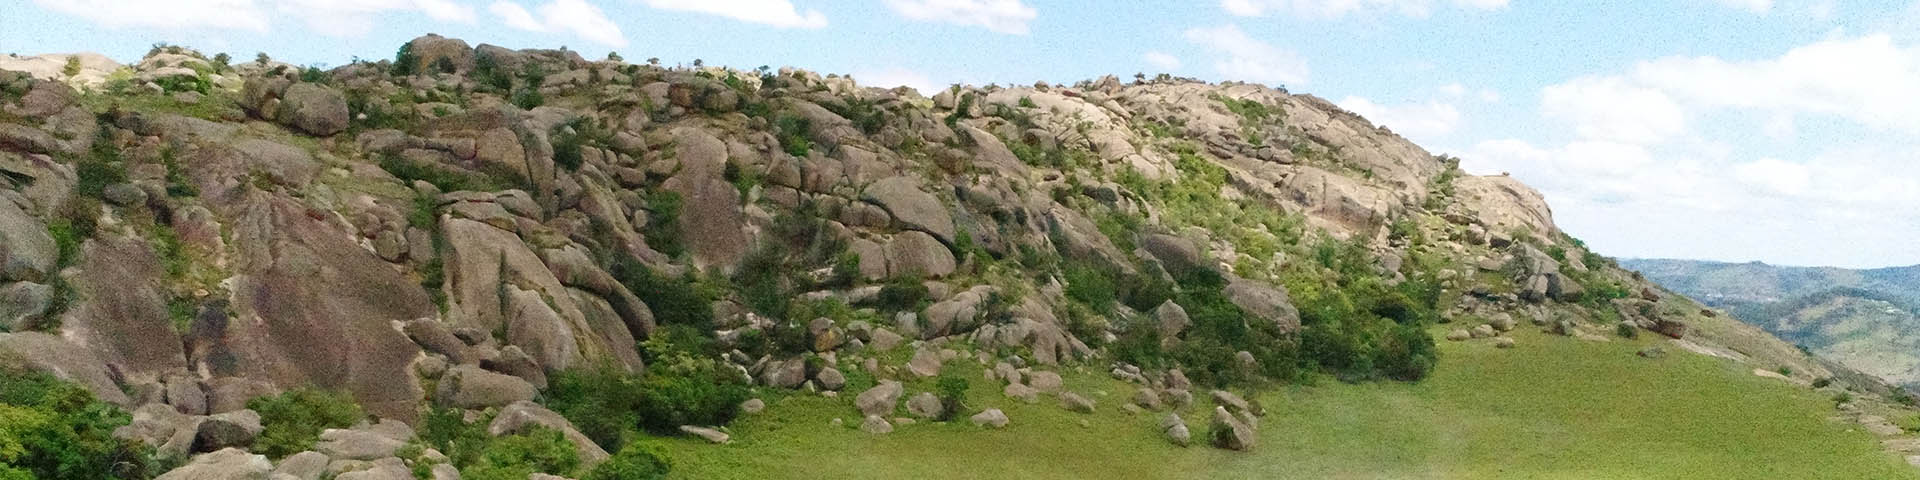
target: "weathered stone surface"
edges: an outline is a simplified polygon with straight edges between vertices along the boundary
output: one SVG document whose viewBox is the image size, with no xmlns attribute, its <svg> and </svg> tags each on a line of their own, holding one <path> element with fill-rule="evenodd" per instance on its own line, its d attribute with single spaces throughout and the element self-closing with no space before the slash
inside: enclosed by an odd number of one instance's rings
<svg viewBox="0 0 1920 480">
<path fill-rule="evenodd" d="M 1224 291 L 1230 301 L 1249 313 L 1273 323 L 1283 332 L 1292 332 L 1300 327 L 1299 315 L 1286 291 L 1279 287 L 1266 285 L 1255 281 L 1236 278 L 1232 278 Z"/>
<path fill-rule="evenodd" d="M 730 443 L 730 436 L 726 433 L 710 428 L 687 425 L 678 427 L 681 432 L 694 436 L 715 444 L 725 444 Z"/>
<path fill-rule="evenodd" d="M 956 237 L 956 230 L 951 216 L 946 208 L 936 197 L 919 189 L 920 181 L 909 177 L 891 177 L 874 182 L 867 186 L 863 193 L 863 198 L 882 207 L 906 228 L 923 231 L 937 237 L 941 242 L 950 244 Z"/>
<path fill-rule="evenodd" d="M 863 420 L 859 428 L 864 432 L 877 435 L 890 433 L 894 430 L 894 426 L 882 417 L 875 415 L 867 415 Z"/>
<path fill-rule="evenodd" d="M 1062 389 L 1063 381 L 1061 377 L 1058 373 L 1047 371 L 1035 371 L 1027 374 L 1028 380 L 1028 385 L 1042 392 L 1056 392 Z"/>
<path fill-rule="evenodd" d="M 1257 437 L 1252 427 L 1233 415 L 1224 407 L 1216 406 L 1211 419 L 1211 426 L 1213 433 L 1212 441 L 1214 446 L 1225 449 L 1240 451 L 1247 451 L 1252 449 L 1257 441 Z"/>
<path fill-rule="evenodd" d="M 1017 399 L 1029 404 L 1036 403 L 1040 392 L 1032 387 L 1018 383 L 1011 383 L 1003 387 L 1003 395 L 1012 398 Z"/>
<path fill-rule="evenodd" d="M 0 280 L 42 281 L 51 273 L 58 255 L 55 243 L 44 224 L 21 209 L 13 202 L 0 199 Z"/>
<path fill-rule="evenodd" d="M 276 120 L 315 136 L 329 136 L 347 129 L 349 112 L 345 99 L 340 93 L 322 85 L 302 82 L 289 86 L 281 96 L 279 105 L 275 115 Z"/>
<path fill-rule="evenodd" d="M 1168 413 L 1162 420 L 1160 424 L 1162 431 L 1171 443 L 1183 447 L 1189 446 L 1191 439 L 1191 434 L 1184 420 L 1176 413 Z"/>
<path fill-rule="evenodd" d="M 145 240 L 133 239 L 99 239 L 88 243 L 81 268 L 70 282 L 84 300 L 73 306 L 62 322 L 62 329 L 66 337 L 93 350 L 98 358 L 130 379 L 150 381 L 168 373 L 185 372 L 186 358 L 167 309 L 167 294 L 162 284 L 167 274 Z"/>
<path fill-rule="evenodd" d="M 275 467 L 272 473 L 277 478 L 284 476 L 299 480 L 319 480 L 324 473 L 327 465 L 331 460 L 324 454 L 312 451 L 305 451 L 286 457 Z"/>
<path fill-rule="evenodd" d="M 348 228 L 311 214 L 307 206 L 287 197 L 255 190 L 230 204 L 215 205 L 215 213 L 231 219 L 232 268 L 239 275 L 232 279 L 231 317 L 221 308 L 203 308 L 195 318 L 187 340 L 190 367 L 220 377 L 244 377 L 284 385 L 306 385 L 349 392 L 371 413 L 386 418 L 413 419 L 423 392 L 409 369 L 420 349 L 393 325 L 397 322 L 437 315 L 437 309 L 417 283 L 353 241 Z"/>
<path fill-rule="evenodd" d="M 939 278 L 952 274 L 956 267 L 956 261 L 951 251 L 939 241 L 926 233 L 918 231 L 906 231 L 894 236 L 885 246 L 886 263 L 889 276 L 897 278 Z"/>
<path fill-rule="evenodd" d="M 942 360 L 938 352 L 923 348 L 915 351 L 908 364 L 909 370 L 914 374 L 923 377 L 931 377 L 939 375 L 942 365 Z"/>
<path fill-rule="evenodd" d="M 858 395 L 855 400 L 856 407 L 863 413 L 872 416 L 884 416 L 892 414 L 904 392 L 904 388 L 901 383 L 894 381 L 882 381 L 881 383 Z"/>
<path fill-rule="evenodd" d="M 988 312 L 987 307 L 989 300 L 998 292 L 994 287 L 982 285 L 974 287 L 929 306 L 921 317 L 919 336 L 923 340 L 971 332 L 983 323 Z"/>
<path fill-rule="evenodd" d="M 238 448 L 228 448 L 195 457 L 186 465 L 161 475 L 155 480 L 267 480 L 273 464 L 264 456 L 251 454 Z"/>
<path fill-rule="evenodd" d="M 0 365 L 26 368 L 50 374 L 85 387 L 100 400 L 130 408 L 132 401 L 113 380 L 106 365 L 90 350 L 66 341 L 54 335 L 38 332 L 19 332 L 15 333 L 0 333 Z"/>
<path fill-rule="evenodd" d="M 1072 392 L 1064 392 L 1060 395 L 1062 403 L 1062 406 L 1069 411 L 1080 413 L 1094 413 L 1095 405 L 1094 401 Z"/>
<path fill-rule="evenodd" d="M 909 414 L 921 418 L 935 418 L 939 416 L 943 410 L 942 404 L 938 398 L 929 392 L 921 392 L 910 398 L 907 403 L 907 407 Z"/>
<path fill-rule="evenodd" d="M 246 448 L 251 446 L 256 437 L 264 431 L 260 416 L 252 410 L 241 410 L 233 412 L 223 413 L 210 416 L 200 424 L 196 435 L 195 450 L 210 451 L 233 447 Z"/>
<path fill-rule="evenodd" d="M 1006 427 L 1010 422 L 1009 418 L 999 409 L 995 408 L 985 410 L 970 417 L 970 422 L 977 426 L 983 426 L 997 429 Z"/>
<path fill-rule="evenodd" d="M 393 456 L 394 452 L 406 444 L 405 440 L 395 439 L 372 430 L 342 429 L 327 429 L 322 432 L 314 450 L 334 460 L 375 460 Z"/>
<path fill-rule="evenodd" d="M 461 408 L 475 408 L 498 407 L 533 399 L 537 393 L 533 385 L 517 377 L 487 371 L 470 365 L 452 367 L 439 381 L 435 399 L 439 404 Z"/>
</svg>

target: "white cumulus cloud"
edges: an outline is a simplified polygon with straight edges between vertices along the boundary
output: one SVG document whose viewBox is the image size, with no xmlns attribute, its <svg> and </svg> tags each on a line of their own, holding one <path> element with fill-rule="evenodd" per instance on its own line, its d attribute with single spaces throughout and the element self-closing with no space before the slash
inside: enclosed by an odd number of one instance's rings
<svg viewBox="0 0 1920 480">
<path fill-rule="evenodd" d="M 811 9 L 803 10 L 798 8 L 789 0 L 644 0 L 645 4 L 653 8 L 711 14 L 746 22 L 785 28 L 818 29 L 829 25 L 824 13 Z"/>
<path fill-rule="evenodd" d="M 1542 92 L 1542 111 L 1545 116 L 1569 122 L 1578 134 L 1585 138 L 1646 144 L 1660 142 L 1683 132 L 1686 127 L 1686 116 L 1680 105 L 1662 90 L 1636 85 L 1616 77 L 1583 77 L 1568 82 L 1547 87 Z"/>
<path fill-rule="evenodd" d="M 518 4 L 505 0 L 498 0 L 488 8 L 502 23 L 512 28 L 537 32 L 568 33 L 596 43 L 613 47 L 625 47 L 628 43 L 620 28 L 597 7 L 583 0 L 557 0 L 541 5 L 530 11 Z"/>
<path fill-rule="evenodd" d="M 335 36 L 353 36 L 365 34 L 377 22 L 391 15 L 411 13 L 423 15 L 435 21 L 469 23 L 477 19 L 476 11 L 454 0 L 186 0 L 164 1 L 140 0 L 33 0 L 36 4 L 54 11 L 79 17 L 109 27 L 146 27 L 176 29 L 234 29 L 261 32 L 271 30 L 273 13 L 299 19 L 317 33 Z"/>
<path fill-rule="evenodd" d="M 1158 69 L 1165 71 L 1177 70 L 1183 65 L 1179 58 L 1167 53 L 1155 51 L 1151 51 L 1143 54 L 1143 59 L 1150 65 Z"/>
<path fill-rule="evenodd" d="M 1296 53 L 1253 38 L 1233 24 L 1210 28 L 1195 28 L 1187 30 L 1184 35 L 1189 41 L 1205 47 L 1215 55 L 1214 66 L 1217 72 L 1227 79 L 1260 82 L 1277 86 L 1285 84 L 1306 84 L 1310 73 L 1307 63 Z"/>
<path fill-rule="evenodd" d="M 1038 11 L 1021 0 L 884 0 L 885 4 L 896 13 L 911 20 L 940 22 L 964 26 L 976 26 L 1000 33 L 1023 35 L 1029 33 L 1029 23 L 1038 16 Z"/>
<path fill-rule="evenodd" d="M 1462 115 L 1454 105 L 1437 101 L 1431 101 L 1399 105 L 1382 105 L 1364 97 L 1349 96 L 1337 102 L 1340 107 L 1360 115 L 1379 125 L 1384 126 L 1404 136 L 1425 142 L 1452 133 L 1462 121 Z"/>
</svg>

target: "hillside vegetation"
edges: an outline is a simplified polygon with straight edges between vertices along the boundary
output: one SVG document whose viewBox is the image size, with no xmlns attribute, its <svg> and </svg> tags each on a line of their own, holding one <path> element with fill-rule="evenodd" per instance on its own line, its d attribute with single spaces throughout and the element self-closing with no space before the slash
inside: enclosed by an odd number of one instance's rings
<svg viewBox="0 0 1920 480">
<path fill-rule="evenodd" d="M 861 87 L 853 78 L 790 68 L 737 69 L 586 59 L 569 50 L 514 50 L 428 35 L 401 46 L 392 58 L 323 70 L 159 45 L 133 66 L 81 62 L 61 71 L 0 71 L 0 373 L 30 380 L 0 414 L 28 417 L 30 428 L 0 430 L 0 474 L 30 478 L 425 478 L 504 479 L 800 476 L 816 466 L 843 478 L 922 473 L 964 477 L 1107 471 L 1134 461 L 1143 476 L 1266 476 L 1283 472 L 1430 477 L 1730 475 L 1884 477 L 1899 465 L 1885 451 L 1920 450 L 1903 431 L 1912 398 L 1661 288 L 1559 231 L 1541 194 L 1506 176 L 1477 176 L 1326 100 L 1263 86 L 1165 77 L 1024 86 L 955 86 L 935 92 Z"/>
</svg>

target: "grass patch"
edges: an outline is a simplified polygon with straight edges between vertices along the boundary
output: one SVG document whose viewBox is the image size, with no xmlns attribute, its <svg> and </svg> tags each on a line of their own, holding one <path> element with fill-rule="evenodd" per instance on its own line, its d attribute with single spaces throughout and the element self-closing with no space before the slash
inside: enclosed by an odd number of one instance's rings
<svg viewBox="0 0 1920 480">
<path fill-rule="evenodd" d="M 837 399 L 798 395 L 770 400 L 769 412 L 734 422 L 734 444 L 714 447 L 689 438 L 666 441 L 678 474 L 694 478 L 1478 478 L 1657 479 L 1834 478 L 1912 479 L 1920 476 L 1864 433 L 1826 420 L 1833 403 L 1817 394 L 1752 376 L 1737 364 L 1686 354 L 1655 361 L 1635 357 L 1632 352 L 1656 340 L 1595 343 L 1520 331 L 1518 347 L 1503 351 L 1484 341 L 1440 345 L 1445 363 L 1424 383 L 1342 383 L 1287 388 L 1256 397 L 1274 413 L 1262 419 L 1260 445 L 1250 453 L 1172 446 L 1157 436 L 1157 415 L 1129 416 L 1116 407 L 1133 389 L 1097 374 L 1067 374 L 1068 388 L 1099 400 L 1099 411 L 1091 415 L 1068 414 L 1049 398 L 1034 406 L 1006 400 L 993 385 L 977 379 L 966 396 L 972 408 L 1002 408 L 1013 421 L 1005 430 L 983 430 L 965 422 L 915 424 L 881 437 L 828 425 L 833 417 L 858 425 L 850 394 Z M 1204 433 L 1205 407 L 1184 412 L 1189 427 Z M 959 361 L 948 366 L 978 379 L 978 365 Z M 908 385 L 908 394 L 933 390 L 924 380 Z"/>
</svg>

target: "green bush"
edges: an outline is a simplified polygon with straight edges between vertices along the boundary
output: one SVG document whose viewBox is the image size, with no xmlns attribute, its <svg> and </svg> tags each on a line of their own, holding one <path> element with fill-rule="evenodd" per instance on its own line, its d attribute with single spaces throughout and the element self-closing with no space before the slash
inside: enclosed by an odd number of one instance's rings
<svg viewBox="0 0 1920 480">
<path fill-rule="evenodd" d="M 670 256 L 679 257 L 685 252 L 685 246 L 682 240 L 682 232 L 678 222 L 685 202 L 679 193 L 667 190 L 658 190 L 651 193 L 646 197 L 649 214 L 647 225 L 643 226 L 642 233 L 649 246 Z"/>
<path fill-rule="evenodd" d="M 775 116 L 772 125 L 777 139 L 785 152 L 792 156 L 804 158 L 810 153 L 813 143 L 811 137 L 811 122 L 808 118 L 795 114 L 783 112 Z"/>
<path fill-rule="evenodd" d="M 876 298 L 877 306 L 884 311 L 917 311 L 922 307 L 929 295 L 927 287 L 920 281 L 907 277 L 901 277 L 890 281 L 883 286 Z"/>
<path fill-rule="evenodd" d="M 408 184 L 414 181 L 424 181 L 444 192 L 463 191 L 496 191 L 501 189 L 500 185 L 493 179 L 487 176 L 448 169 L 437 165 L 420 164 L 395 154 L 381 154 L 378 161 L 381 168 L 390 174 Z"/>
<path fill-rule="evenodd" d="M 273 458 L 280 458 L 311 449 L 324 429 L 350 427 L 367 417 L 362 409 L 344 394 L 309 388 L 301 388 L 288 391 L 276 396 L 256 398 L 247 402 L 247 407 L 260 415 L 264 431 L 256 438 L 252 451 Z"/>
<path fill-rule="evenodd" d="M 648 305 L 658 325 L 684 325 L 699 331 L 712 331 L 712 299 L 702 294 L 695 286 L 695 281 L 690 272 L 685 276 L 678 278 L 662 275 L 630 258 L 620 257 L 615 260 L 609 270 L 615 278 Z"/>
<path fill-rule="evenodd" d="M 1615 330 L 1617 335 L 1621 337 L 1630 339 L 1637 338 L 1638 333 L 1638 329 L 1631 325 L 1625 322 L 1616 324 Z"/>
<path fill-rule="evenodd" d="M 942 408 L 938 417 L 938 421 L 948 421 L 966 414 L 965 396 L 969 388 L 969 380 L 956 369 L 947 369 L 939 375 L 935 385 L 935 392 L 941 402 Z"/>
<path fill-rule="evenodd" d="M 443 453 L 458 468 L 476 463 L 487 443 L 494 438 L 486 432 L 486 428 L 491 419 L 484 417 L 474 422 L 467 422 L 465 410 L 448 407 L 432 406 L 421 419 L 417 434 L 419 441 Z"/>
<path fill-rule="evenodd" d="M 415 73 L 415 68 L 418 61 L 418 57 L 412 50 L 412 41 L 401 45 L 396 53 L 391 69 L 391 74 L 395 76 L 408 76 Z"/>
<path fill-rule="evenodd" d="M 1080 302 L 1104 315 L 1112 315 L 1117 297 L 1114 279 L 1119 277 L 1109 270 L 1095 267 L 1086 262 L 1075 261 L 1068 264 L 1063 272 L 1065 283 L 1065 294 L 1070 298 Z"/>
<path fill-rule="evenodd" d="M 536 472 L 566 476 L 571 475 L 581 466 L 576 449 L 560 431 L 542 427 L 537 427 L 517 435 L 499 437 L 486 444 L 474 464 L 461 466 L 462 479 L 471 480 L 524 480 Z"/>
<path fill-rule="evenodd" d="M 618 450 L 632 438 L 631 431 L 638 429 L 664 434 L 675 433 L 680 425 L 724 425 L 737 416 L 739 404 L 749 397 L 747 386 L 732 371 L 708 358 L 659 358 L 643 376 L 608 367 L 563 371 L 552 377 L 545 398 L 547 406 L 574 422 L 577 428 L 608 450 Z"/>
<path fill-rule="evenodd" d="M 667 478 L 672 469 L 672 463 L 666 451 L 652 442 L 635 442 L 628 445 L 618 451 L 613 457 L 597 466 L 580 480 L 655 480 Z"/>
<path fill-rule="evenodd" d="M 150 478 L 161 469 L 151 457 L 151 449 L 136 441 L 115 438 L 112 431 L 130 422 L 130 416 L 116 407 L 98 400 L 84 388 L 41 373 L 0 369 L 0 479 L 91 479 L 130 480 Z"/>
</svg>

